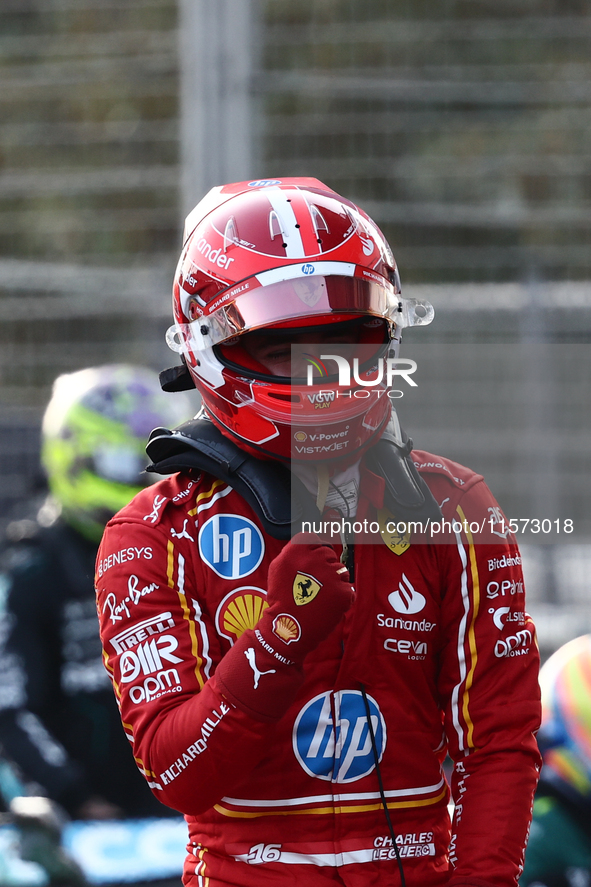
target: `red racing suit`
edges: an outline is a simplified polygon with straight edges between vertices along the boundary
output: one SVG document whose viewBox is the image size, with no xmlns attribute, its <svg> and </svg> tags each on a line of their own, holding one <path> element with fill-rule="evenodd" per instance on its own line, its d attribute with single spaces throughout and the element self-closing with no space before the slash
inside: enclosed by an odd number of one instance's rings
<svg viewBox="0 0 591 887">
<path fill-rule="evenodd" d="M 465 521 L 453 544 L 417 544 L 384 531 L 373 544 L 355 545 L 355 602 L 341 623 L 304 661 L 304 683 L 284 716 L 274 723 L 257 721 L 228 702 L 216 684 L 215 667 L 244 630 L 255 625 L 265 607 L 268 565 L 286 543 L 265 535 L 255 513 L 231 486 L 209 475 L 176 474 L 145 490 L 108 523 L 97 558 L 96 589 L 104 655 L 137 763 L 158 799 L 186 815 L 190 838 L 183 882 L 191 887 L 226 885 L 279 885 L 305 880 L 309 887 L 399 885 L 401 881 L 380 793 L 362 688 L 367 696 L 384 793 L 408 887 L 460 886 L 513 887 L 520 873 L 540 762 L 534 735 L 539 725 L 538 655 L 533 624 L 525 612 L 521 560 L 515 540 L 501 523 L 498 506 L 480 476 L 448 460 L 415 450 L 414 461 L 447 519 Z M 367 517 L 383 526 L 384 481 L 362 467 L 357 521 Z M 450 791 L 442 767 L 447 752 L 454 763 L 450 786 L 456 810 L 451 826 L 448 809 Z M 494 544 L 479 544 L 474 523 L 487 519 L 493 527 Z"/>
</svg>

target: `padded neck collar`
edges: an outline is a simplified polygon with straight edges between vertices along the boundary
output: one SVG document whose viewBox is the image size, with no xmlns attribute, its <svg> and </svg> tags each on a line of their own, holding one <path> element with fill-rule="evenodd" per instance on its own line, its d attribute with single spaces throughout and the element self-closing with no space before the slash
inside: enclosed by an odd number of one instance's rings
<svg viewBox="0 0 591 887">
<path fill-rule="evenodd" d="M 178 471 L 204 471 L 228 483 L 248 502 L 258 515 L 266 532 L 274 538 L 285 540 L 290 538 L 295 527 L 301 526 L 302 521 L 319 521 L 321 516 L 311 495 L 302 482 L 283 462 L 258 459 L 246 453 L 225 437 L 208 418 L 195 418 L 173 430 L 158 428 L 151 433 L 146 450 L 152 462 L 146 470 L 165 475 Z M 398 521 L 439 521 L 442 517 L 441 511 L 424 480 L 420 476 L 410 456 L 413 444 L 400 427 L 394 412 L 392 418 L 378 442 L 366 453 L 365 462 L 371 471 L 384 479 L 386 487 L 384 504 Z"/>
</svg>

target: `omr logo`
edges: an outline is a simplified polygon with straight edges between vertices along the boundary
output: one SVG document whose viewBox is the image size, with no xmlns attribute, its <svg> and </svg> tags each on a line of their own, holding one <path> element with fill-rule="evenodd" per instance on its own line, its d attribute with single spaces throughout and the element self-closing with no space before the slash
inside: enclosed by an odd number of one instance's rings
<svg viewBox="0 0 591 887">
<path fill-rule="evenodd" d="M 376 767 L 364 701 L 360 691 L 344 690 L 334 693 L 327 691 L 318 695 L 308 702 L 300 712 L 294 724 L 292 742 L 295 756 L 302 768 L 311 776 L 335 783 L 348 783 L 356 781 L 370 774 Z M 386 745 L 386 724 L 377 703 L 369 694 L 367 698 L 378 754 L 378 760 L 381 761 Z"/>
<path fill-rule="evenodd" d="M 128 683 L 136 679 L 139 674 L 149 675 L 162 670 L 164 666 L 163 660 L 176 664 L 182 663 L 182 659 L 172 652 L 178 648 L 178 641 L 173 635 L 162 635 L 157 638 L 139 645 L 134 651 L 128 650 L 122 654 L 119 664 L 122 683 Z"/>
<path fill-rule="evenodd" d="M 281 184 L 281 180 L 255 180 L 248 183 L 248 187 L 265 187 L 270 186 L 277 185 Z"/>
</svg>

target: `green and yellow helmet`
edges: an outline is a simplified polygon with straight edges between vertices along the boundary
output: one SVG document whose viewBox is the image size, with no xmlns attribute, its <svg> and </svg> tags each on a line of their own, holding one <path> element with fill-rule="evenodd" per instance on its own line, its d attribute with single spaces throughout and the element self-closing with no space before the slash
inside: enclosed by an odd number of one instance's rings
<svg viewBox="0 0 591 887">
<path fill-rule="evenodd" d="M 85 369 L 58 377 L 54 384 L 52 396 L 43 417 L 41 457 L 52 495 L 59 505 L 64 519 L 93 541 L 100 540 L 106 521 L 128 503 L 135 494 L 158 478 L 146 473 L 145 445 L 150 431 L 157 426 L 173 427 L 190 418 L 195 411 L 185 394 L 166 394 L 161 390 L 157 373 L 147 368 L 120 364 Z"/>
</svg>

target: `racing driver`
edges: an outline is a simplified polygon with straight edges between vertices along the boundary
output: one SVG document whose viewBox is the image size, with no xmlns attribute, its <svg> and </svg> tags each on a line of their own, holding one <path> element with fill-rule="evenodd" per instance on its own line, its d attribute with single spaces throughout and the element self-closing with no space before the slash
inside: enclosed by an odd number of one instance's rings
<svg viewBox="0 0 591 887">
<path fill-rule="evenodd" d="M 183 882 L 190 887 L 261 887 L 292 884 L 398 887 L 514 887 L 520 874 L 540 764 L 534 735 L 539 725 L 538 657 L 533 624 L 525 611 L 521 559 L 514 537 L 482 477 L 448 459 L 413 449 L 392 408 L 387 370 L 405 365 L 397 353 L 403 327 L 430 322 L 432 306 L 402 298 L 395 261 L 381 231 L 361 209 L 312 177 L 235 183 L 212 189 L 189 216 L 173 291 L 174 321 L 166 339 L 183 361 L 160 375 L 164 390 L 197 389 L 203 401 L 200 415 L 175 430 L 155 429 L 147 447 L 152 470 L 166 477 L 141 493 L 108 523 L 98 555 L 95 587 L 106 663 L 138 766 L 158 799 L 185 815 L 190 835 Z M 350 375 L 343 370 L 343 348 L 354 354 Z M 444 536 L 424 530 L 448 527 Z"/>
</svg>

